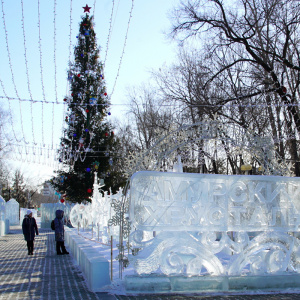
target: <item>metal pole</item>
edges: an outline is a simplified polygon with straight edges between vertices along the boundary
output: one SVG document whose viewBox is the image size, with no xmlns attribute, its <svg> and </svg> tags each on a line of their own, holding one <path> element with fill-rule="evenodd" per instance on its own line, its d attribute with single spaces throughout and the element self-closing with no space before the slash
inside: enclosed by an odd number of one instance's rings
<svg viewBox="0 0 300 300">
<path fill-rule="evenodd" d="M 113 236 L 111 236 L 111 281 L 113 281 Z"/>
</svg>

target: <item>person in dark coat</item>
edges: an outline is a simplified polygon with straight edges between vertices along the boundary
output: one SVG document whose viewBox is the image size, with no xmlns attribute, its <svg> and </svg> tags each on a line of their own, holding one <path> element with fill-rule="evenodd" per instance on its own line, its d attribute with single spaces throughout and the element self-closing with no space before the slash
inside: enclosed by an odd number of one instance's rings
<svg viewBox="0 0 300 300">
<path fill-rule="evenodd" d="M 34 246 L 35 232 L 37 236 L 39 234 L 38 229 L 35 218 L 33 217 L 32 216 L 32 212 L 29 210 L 27 210 L 27 213 L 24 218 L 22 224 L 22 229 L 25 241 L 26 240 L 27 241 L 28 255 L 33 255 Z"/>
<path fill-rule="evenodd" d="M 64 211 L 62 210 L 56 210 L 56 218 L 54 219 L 55 229 L 55 235 L 56 247 L 57 255 L 68 254 L 70 253 L 66 250 L 64 243 Z"/>
</svg>

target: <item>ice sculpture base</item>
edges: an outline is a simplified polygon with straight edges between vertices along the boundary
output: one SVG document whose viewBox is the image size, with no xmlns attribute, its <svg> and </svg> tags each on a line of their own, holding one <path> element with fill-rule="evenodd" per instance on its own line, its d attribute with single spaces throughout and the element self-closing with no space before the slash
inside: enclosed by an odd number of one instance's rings
<svg viewBox="0 0 300 300">
<path fill-rule="evenodd" d="M 190 277 L 176 276 L 168 276 L 152 274 L 153 275 L 143 276 L 133 275 L 125 277 L 125 284 L 126 292 L 131 293 L 181 293 L 212 292 L 236 292 L 248 290 L 254 291 L 255 290 L 265 291 L 272 290 L 281 290 L 291 288 L 300 288 L 300 274 L 263 276 L 194 276 Z"/>
<path fill-rule="evenodd" d="M 10 224 L 8 219 L 4 220 L 0 220 L 0 236 L 3 236 L 9 233 Z"/>
<path fill-rule="evenodd" d="M 99 254 L 99 251 L 95 250 L 87 244 L 85 240 L 81 237 L 77 235 L 76 230 L 75 231 L 69 228 L 65 227 L 65 240 L 67 244 L 69 249 L 84 275 L 86 279 L 88 287 L 94 292 L 100 292 L 104 286 L 111 283 L 109 273 L 109 261 Z"/>
</svg>

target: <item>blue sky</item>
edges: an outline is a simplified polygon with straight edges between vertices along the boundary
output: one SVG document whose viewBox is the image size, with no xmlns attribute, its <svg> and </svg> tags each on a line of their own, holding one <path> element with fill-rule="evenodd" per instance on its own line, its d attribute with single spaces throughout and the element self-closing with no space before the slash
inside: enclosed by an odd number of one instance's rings
<svg viewBox="0 0 300 300">
<path fill-rule="evenodd" d="M 12 114 L 12 118 L 8 123 L 9 136 L 13 139 L 17 138 L 24 147 L 19 147 L 17 152 L 23 152 L 35 153 L 30 161 L 47 161 L 49 168 L 42 166 L 43 174 L 56 167 L 53 161 L 49 161 L 49 155 L 59 142 L 62 130 L 64 108 L 64 104 L 48 104 L 44 102 L 43 89 L 44 84 L 45 101 L 63 103 L 63 98 L 68 92 L 68 88 L 66 76 L 71 48 L 71 59 L 73 55 L 73 48 L 76 43 L 76 37 L 83 12 L 82 7 L 88 4 L 94 17 L 98 44 L 101 48 L 101 54 L 100 58 L 103 62 L 108 48 L 105 69 L 105 75 L 107 90 L 111 98 L 111 117 L 121 117 L 126 106 L 126 87 L 136 86 L 150 79 L 150 69 L 157 69 L 165 63 L 170 64 L 175 56 L 176 49 L 175 44 L 167 40 L 163 32 L 170 30 L 170 20 L 166 17 L 168 13 L 180 0 L 135 0 L 123 59 L 113 94 L 111 94 L 116 78 L 122 54 L 132 2 L 131 0 L 73 1 L 43 0 L 2 0 L 0 11 L 1 15 L 0 38 L 0 78 L 2 82 L 0 89 L 0 105 Z M 109 47 L 107 45 L 110 23 L 112 26 Z M 38 102 L 26 101 L 19 101 L 18 98 L 28 100 L 32 99 Z M 113 6 L 114 7 L 112 23 L 110 21 Z M 35 170 L 39 170 L 41 165 L 35 165 Z M 39 148 L 48 149 L 48 154 Z M 42 67 L 43 81 L 41 81 L 41 65 Z M 28 166 L 28 162 L 17 164 Z M 30 159 L 23 154 L 23 160 Z M 13 99 L 8 101 L 5 96 Z"/>
</svg>

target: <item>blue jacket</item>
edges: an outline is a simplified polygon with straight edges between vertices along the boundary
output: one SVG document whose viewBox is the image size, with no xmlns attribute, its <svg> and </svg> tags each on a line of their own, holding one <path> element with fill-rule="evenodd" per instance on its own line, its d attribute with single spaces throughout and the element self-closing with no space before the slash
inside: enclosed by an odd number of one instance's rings
<svg viewBox="0 0 300 300">
<path fill-rule="evenodd" d="M 56 218 L 54 219 L 55 229 L 55 241 L 64 241 L 64 218 L 63 220 L 64 215 L 64 211 L 60 210 L 56 210 Z"/>
<path fill-rule="evenodd" d="M 30 217 L 27 215 L 25 215 L 25 216 L 22 223 L 22 228 L 24 237 L 26 241 L 33 241 L 35 237 L 35 232 L 38 236 L 38 229 L 35 218 L 31 217 Z"/>
</svg>

